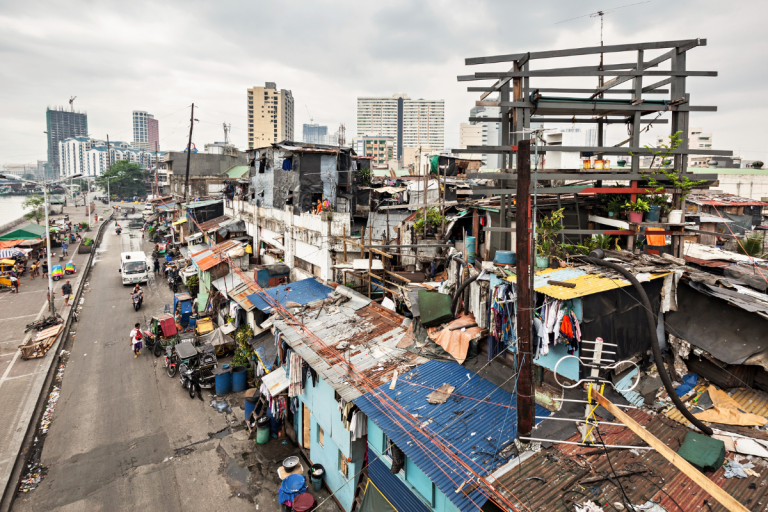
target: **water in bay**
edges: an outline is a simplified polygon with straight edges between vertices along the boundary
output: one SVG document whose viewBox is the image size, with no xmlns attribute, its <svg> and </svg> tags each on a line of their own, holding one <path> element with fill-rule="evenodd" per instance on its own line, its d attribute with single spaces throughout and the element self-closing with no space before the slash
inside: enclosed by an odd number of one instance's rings
<svg viewBox="0 0 768 512">
<path fill-rule="evenodd" d="M 0 196 L 0 225 L 2 225 L 15 220 L 23 216 L 29 210 L 25 211 L 22 207 L 22 204 L 27 196 L 19 196 Z"/>
</svg>

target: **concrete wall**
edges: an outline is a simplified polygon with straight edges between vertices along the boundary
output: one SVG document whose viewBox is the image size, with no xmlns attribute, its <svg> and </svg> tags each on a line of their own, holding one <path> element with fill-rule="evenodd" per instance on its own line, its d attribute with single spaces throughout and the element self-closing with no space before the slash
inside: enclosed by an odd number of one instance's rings
<svg viewBox="0 0 768 512">
<path fill-rule="evenodd" d="M 304 446 L 303 418 L 304 410 L 303 405 L 306 405 L 310 412 L 311 433 L 310 448 L 310 458 L 312 463 L 324 465 L 326 474 L 325 484 L 331 489 L 335 490 L 335 496 L 346 512 L 350 511 L 354 500 L 354 491 L 358 481 L 356 475 L 362 469 L 366 448 L 365 439 L 351 440 L 351 433 L 345 429 L 341 421 L 341 416 L 335 396 L 335 392 L 320 376 L 314 388 L 311 379 L 307 379 L 305 392 L 298 396 L 300 413 L 295 415 L 295 427 L 300 445 Z M 348 463 L 348 474 L 346 479 L 340 471 L 339 460 L 339 452 L 353 461 Z M 320 446 L 318 440 L 318 425 L 324 430 L 324 445 Z"/>
<path fill-rule="evenodd" d="M 717 188 L 724 192 L 750 198 L 758 201 L 765 197 L 768 197 L 768 171 L 767 174 L 759 175 L 718 174 L 719 185 Z"/>
<path fill-rule="evenodd" d="M 246 153 L 241 152 L 236 156 L 202 153 L 193 153 L 190 157 L 190 178 L 193 176 L 219 176 L 224 172 L 236 165 L 247 165 Z M 170 152 L 165 155 L 165 160 L 169 170 L 175 175 L 186 176 L 187 154 L 182 152 Z"/>
<path fill-rule="evenodd" d="M 430 481 L 429 477 L 416 466 L 410 458 L 406 457 L 405 468 L 396 475 L 422 502 L 436 512 L 458 512 L 458 508 Z M 384 434 L 369 418 L 368 425 L 368 447 L 375 453 L 380 456 L 380 460 L 387 466 L 391 468 L 391 459 L 386 454 L 382 455 L 384 447 Z M 401 440 L 401 444 L 409 441 Z M 386 489 L 380 489 L 386 494 Z"/>
</svg>

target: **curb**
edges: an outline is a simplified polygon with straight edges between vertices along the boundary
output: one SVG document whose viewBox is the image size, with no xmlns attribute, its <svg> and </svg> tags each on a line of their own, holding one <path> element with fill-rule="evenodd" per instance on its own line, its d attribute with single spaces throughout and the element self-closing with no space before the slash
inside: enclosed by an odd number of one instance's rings
<svg viewBox="0 0 768 512">
<path fill-rule="evenodd" d="M 107 224 L 113 220 L 114 211 L 102 223 L 94 240 L 93 249 L 88 258 L 85 268 L 78 281 L 70 310 L 64 323 L 64 328 L 57 339 L 49 350 L 54 353 L 39 395 L 36 401 L 35 407 L 19 450 L 14 456 L 15 460 L 7 483 L 4 489 L 0 503 L 0 512 L 9 512 L 16 497 L 16 487 L 21 477 L 29 450 L 36 432 L 38 423 L 46 404 L 49 390 L 60 361 L 60 348 L 68 336 L 72 322 L 72 313 L 75 309 L 83 293 L 84 284 L 89 276 L 92 263 L 96 253 L 95 248 L 101 243 Z M 47 309 L 44 305 L 36 320 L 38 320 L 44 316 Z M 35 332 L 30 332 L 25 336 L 23 344 L 27 343 Z"/>
</svg>

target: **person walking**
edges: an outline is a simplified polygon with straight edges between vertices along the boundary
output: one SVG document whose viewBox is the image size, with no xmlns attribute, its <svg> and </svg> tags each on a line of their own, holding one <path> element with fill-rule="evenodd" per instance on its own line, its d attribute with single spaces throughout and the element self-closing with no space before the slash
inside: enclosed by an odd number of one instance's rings
<svg viewBox="0 0 768 512">
<path fill-rule="evenodd" d="M 156 257 L 154 260 L 154 274 L 156 275 L 159 273 L 160 265 L 158 258 Z"/>
<path fill-rule="evenodd" d="M 14 293 L 19 293 L 19 285 L 20 287 L 19 279 L 15 275 L 11 274 L 10 278 L 11 284 L 14 289 Z"/>
<path fill-rule="evenodd" d="M 65 303 L 65 307 L 69 306 L 69 302 L 72 292 L 72 287 L 69 280 L 67 280 L 65 284 L 62 287 L 62 293 Z"/>
<path fill-rule="evenodd" d="M 63 241 L 61 247 L 62 245 L 62 255 L 67 256 L 68 256 L 67 250 L 68 246 L 68 245 L 66 241 Z"/>
<path fill-rule="evenodd" d="M 42 264 L 42 277 L 47 279 L 49 271 L 48 264 L 47 260 L 44 260 Z"/>
<path fill-rule="evenodd" d="M 41 261 L 37 260 L 32 263 L 30 270 L 30 278 L 33 279 L 38 276 L 39 266 L 40 266 L 40 262 Z"/>
<path fill-rule="evenodd" d="M 136 323 L 133 330 L 130 333 L 131 345 L 134 352 L 134 358 L 138 357 L 142 348 L 142 342 L 143 336 L 141 332 L 140 325 L 139 323 Z"/>
</svg>

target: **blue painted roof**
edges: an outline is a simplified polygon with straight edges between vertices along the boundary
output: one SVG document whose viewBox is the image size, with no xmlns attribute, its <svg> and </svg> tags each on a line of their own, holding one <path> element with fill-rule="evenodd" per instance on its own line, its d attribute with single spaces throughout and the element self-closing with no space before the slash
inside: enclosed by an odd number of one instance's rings
<svg viewBox="0 0 768 512">
<path fill-rule="evenodd" d="M 289 302 L 293 302 L 304 305 L 317 300 L 323 299 L 333 292 L 333 289 L 324 285 L 312 278 L 308 278 L 303 280 L 267 289 L 264 291 L 272 298 L 284 306 Z M 271 312 L 272 308 L 257 292 L 247 296 L 251 303 L 258 309 L 266 313 Z"/>
<path fill-rule="evenodd" d="M 475 472 L 485 476 L 509 461 L 495 455 L 515 438 L 517 426 L 516 410 L 498 404 L 516 407 L 516 397 L 454 362 L 445 362 L 433 360 L 398 378 L 396 388 L 390 391 L 388 383 L 354 400 L 355 404 L 399 447 L 462 512 L 470 511 L 482 506 L 488 499 L 476 489 L 468 498 L 454 490 L 473 475 L 443 452 L 429 438 L 407 426 L 409 435 L 391 419 L 392 411 L 386 413 L 375 393 L 384 393 L 395 401 L 421 424 L 429 422 L 423 429 L 434 437 L 438 436 L 443 444 L 452 446 L 456 455 Z M 455 387 L 454 393 L 462 395 L 450 397 L 444 404 L 432 405 L 426 399 L 428 393 L 446 383 Z M 550 412 L 537 404 L 535 415 L 548 416 Z M 394 416 L 402 424 L 402 418 Z"/>
</svg>

